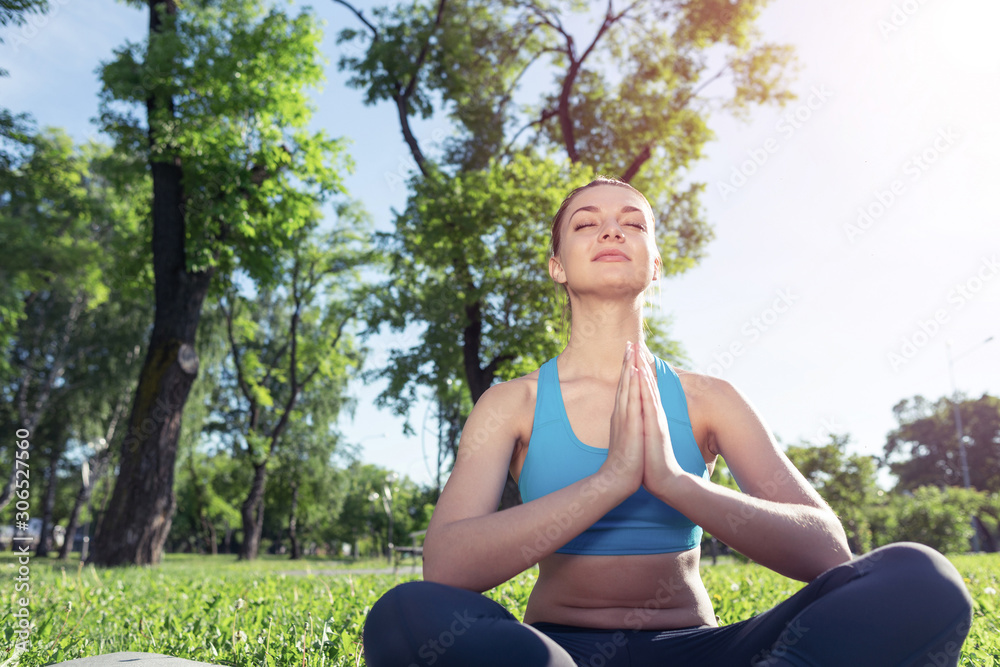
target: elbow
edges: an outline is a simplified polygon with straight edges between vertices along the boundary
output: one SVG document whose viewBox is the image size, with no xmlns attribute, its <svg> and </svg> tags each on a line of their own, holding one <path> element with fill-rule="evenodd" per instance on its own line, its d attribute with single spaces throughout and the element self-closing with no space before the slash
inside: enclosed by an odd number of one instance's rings
<svg viewBox="0 0 1000 667">
<path fill-rule="evenodd" d="M 852 557 L 847 541 L 846 534 L 840 521 L 831 511 L 829 515 L 830 523 L 825 531 L 825 538 L 810 560 L 810 566 L 802 569 L 801 576 L 794 577 L 805 582 L 811 581 L 830 569 L 850 561 Z"/>
<path fill-rule="evenodd" d="M 439 542 L 433 537 L 432 531 L 428 531 L 424 541 L 423 550 L 423 562 L 422 571 L 424 580 L 436 583 L 449 584 L 447 575 L 449 569 L 447 563 L 443 562 L 447 552 L 442 553 L 437 547 Z"/>
<path fill-rule="evenodd" d="M 427 581 L 465 589 L 471 590 L 467 583 L 462 581 L 460 563 L 456 561 L 454 549 L 449 549 L 446 540 L 436 539 L 429 531 L 424 541 L 423 560 L 423 579 Z"/>
<path fill-rule="evenodd" d="M 423 570 L 423 580 L 478 593 L 483 593 L 491 586 L 482 586 L 471 576 L 465 576 L 460 567 L 455 564 L 442 563 L 441 561 L 429 561 L 425 559 Z"/>
<path fill-rule="evenodd" d="M 468 560 L 454 549 L 454 544 L 449 548 L 447 541 L 431 540 L 429 535 L 425 540 L 423 566 L 423 579 L 430 582 L 437 583 L 478 593 L 482 593 L 495 586 L 484 579 L 482 567 L 474 564 L 470 567 Z"/>
<path fill-rule="evenodd" d="M 453 569 L 433 552 L 425 546 L 423 564 L 423 579 L 426 581 L 454 586 L 455 585 L 453 573 Z"/>
</svg>

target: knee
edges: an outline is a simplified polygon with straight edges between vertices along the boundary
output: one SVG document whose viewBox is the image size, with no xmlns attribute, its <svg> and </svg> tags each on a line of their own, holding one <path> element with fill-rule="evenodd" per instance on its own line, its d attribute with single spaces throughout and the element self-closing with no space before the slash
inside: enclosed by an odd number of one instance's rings
<svg viewBox="0 0 1000 667">
<path fill-rule="evenodd" d="M 409 657 L 414 650 L 412 645 L 417 638 L 413 628 L 414 616 L 423 607 L 427 607 L 433 594 L 432 587 L 423 581 L 413 581 L 397 585 L 382 595 L 371 608 L 365 620 L 362 635 L 362 644 L 367 664 L 375 666 L 384 665 L 404 665 L 410 663 Z"/>
<path fill-rule="evenodd" d="M 929 606 L 929 610 L 939 614 L 951 612 L 957 617 L 967 616 L 971 618 L 972 601 L 961 575 L 950 561 L 935 549 L 919 543 L 901 542 L 884 546 L 870 552 L 856 561 L 856 567 L 861 574 L 872 574 L 909 593 L 905 598 L 911 600 L 923 600 Z"/>
<path fill-rule="evenodd" d="M 434 585 L 424 581 L 411 581 L 402 583 L 390 589 L 377 600 L 369 612 L 365 621 L 364 632 L 365 636 L 378 633 L 387 628 L 399 629 L 401 620 L 409 618 L 413 612 L 427 608 L 429 599 L 434 596 Z"/>
</svg>

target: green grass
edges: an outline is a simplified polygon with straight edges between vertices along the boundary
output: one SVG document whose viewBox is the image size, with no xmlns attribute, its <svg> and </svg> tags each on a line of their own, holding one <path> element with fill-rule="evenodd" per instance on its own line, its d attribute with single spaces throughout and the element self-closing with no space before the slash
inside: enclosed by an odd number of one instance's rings
<svg viewBox="0 0 1000 667">
<path fill-rule="evenodd" d="M 355 666 L 363 664 L 359 644 L 363 620 L 374 601 L 393 584 L 416 578 L 404 566 L 398 575 L 347 574 L 294 576 L 280 571 L 345 569 L 345 562 L 314 559 L 293 563 L 284 558 L 265 558 L 254 563 L 236 563 L 232 557 L 203 557 L 170 555 L 160 567 L 99 570 L 32 558 L 30 577 L 31 648 L 18 655 L 14 628 L 6 622 L 0 631 L 0 667 L 35 667 L 80 657 L 123 651 L 163 653 L 206 662 L 233 665 Z M 801 585 L 755 565 L 729 563 L 704 567 L 702 573 L 722 623 L 731 623 L 768 609 L 797 590 Z M 1000 554 L 952 557 L 976 602 L 974 622 L 959 664 L 980 667 L 1000 667 L 1000 606 L 996 590 L 1000 590 Z M 530 570 L 488 594 L 520 617 L 535 575 Z M 0 554 L 0 613 L 9 620 L 22 594 L 13 591 L 18 568 L 13 553 Z M 385 561 L 368 561 L 355 567 L 385 567 Z"/>
</svg>

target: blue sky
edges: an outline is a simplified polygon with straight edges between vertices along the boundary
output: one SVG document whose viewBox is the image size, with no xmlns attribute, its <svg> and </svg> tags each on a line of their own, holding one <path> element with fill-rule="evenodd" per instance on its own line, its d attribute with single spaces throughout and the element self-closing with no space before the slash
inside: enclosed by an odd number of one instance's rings
<svg viewBox="0 0 1000 667">
<path fill-rule="evenodd" d="M 892 405 L 917 393 L 934 400 L 951 392 L 946 343 L 953 341 L 956 387 L 970 396 L 1000 393 L 1000 129 L 1000 54 L 993 31 L 1000 22 L 1000 5 L 991 0 L 850 0 L 840 2 L 774 0 L 759 22 L 766 39 L 795 46 L 801 66 L 794 87 L 800 98 L 784 109 L 757 108 L 746 123 L 718 115 L 710 122 L 717 136 L 691 177 L 706 183 L 705 209 L 717 235 L 699 267 L 662 285 L 662 308 L 673 319 L 672 334 L 684 344 L 694 369 L 726 377 L 744 392 L 783 442 L 822 441 L 829 432 L 852 434 L 853 451 L 879 454 L 894 423 Z M 20 29 L 6 31 L 0 63 L 12 76 L 0 80 L 0 105 L 32 113 L 40 124 L 64 127 L 79 140 L 98 136 L 89 121 L 97 112 L 96 66 L 126 40 L 142 40 L 147 16 L 109 0 L 55 0 L 53 12 Z M 314 4 L 329 26 L 324 48 L 331 62 L 326 89 L 316 97 L 316 125 L 351 139 L 356 168 L 347 185 L 383 228 L 406 199 L 398 175 L 406 171 L 409 159 L 391 106 L 362 107 L 359 91 L 345 88 L 334 64 L 340 52 L 332 37 L 338 28 L 353 25 L 351 15 L 331 2 Z M 355 419 L 341 424 L 350 439 L 361 444 L 363 458 L 427 483 L 434 447 L 433 432 L 421 439 L 425 406 L 412 413 L 418 436 L 404 438 L 399 421 L 371 406 L 377 387 L 357 387 L 359 406 Z M 442 124 L 420 124 L 420 139 L 429 146 L 448 129 Z M 374 341 L 373 363 L 384 361 L 391 338 Z"/>
</svg>

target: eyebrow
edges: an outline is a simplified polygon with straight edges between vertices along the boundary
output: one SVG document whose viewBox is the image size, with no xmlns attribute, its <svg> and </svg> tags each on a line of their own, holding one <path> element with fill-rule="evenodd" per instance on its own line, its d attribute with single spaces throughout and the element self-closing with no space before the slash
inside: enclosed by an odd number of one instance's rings
<svg viewBox="0 0 1000 667">
<path fill-rule="evenodd" d="M 568 222 L 578 213 L 582 211 L 598 213 L 601 209 L 599 207 L 592 205 L 588 205 L 576 209 L 570 216 Z M 639 208 L 629 205 L 621 207 L 620 213 L 628 213 L 637 212 L 644 215 L 644 212 Z"/>
</svg>

